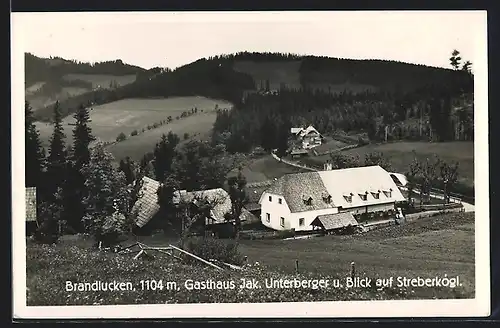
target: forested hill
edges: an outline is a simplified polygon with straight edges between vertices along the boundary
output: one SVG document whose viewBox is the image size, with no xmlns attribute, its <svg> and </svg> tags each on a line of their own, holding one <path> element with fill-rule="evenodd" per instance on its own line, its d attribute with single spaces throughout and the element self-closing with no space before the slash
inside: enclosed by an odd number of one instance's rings
<svg viewBox="0 0 500 328">
<path fill-rule="evenodd" d="M 241 53 L 204 58 L 171 71 L 160 70 L 138 74 L 136 80 L 132 83 L 114 88 L 103 88 L 72 97 L 60 102 L 65 115 L 69 114 L 82 103 L 89 106 L 131 97 L 164 97 L 197 95 L 228 100 L 236 104 L 240 104 L 247 95 L 259 89 L 270 90 L 317 90 L 330 94 L 349 93 L 384 92 L 406 93 L 433 84 L 442 85 L 458 79 L 463 79 L 465 74 L 453 70 L 391 61 L 373 60 L 356 60 L 274 53 L 257 53 L 241 52 Z M 49 105 L 37 110 L 35 115 L 38 120 L 50 120 L 53 105 Z"/>
<path fill-rule="evenodd" d="M 145 74 L 146 70 L 142 68 L 124 63 L 120 60 L 109 61 L 94 63 L 87 63 L 64 59 L 59 57 L 41 58 L 29 53 L 25 53 L 25 94 L 26 98 L 36 110 L 37 109 L 52 104 L 57 100 L 61 101 L 77 95 L 83 94 L 99 88 L 115 88 L 135 81 L 138 74 Z"/>
<path fill-rule="evenodd" d="M 45 58 L 41 58 L 29 53 L 25 53 L 25 84 L 27 88 L 37 82 L 48 81 L 61 78 L 69 74 L 84 74 L 107 75 L 119 76 L 128 75 L 134 75 L 146 71 L 146 70 L 140 67 L 124 63 L 120 60 L 99 62 L 94 64 L 64 59 L 59 57 Z"/>
</svg>

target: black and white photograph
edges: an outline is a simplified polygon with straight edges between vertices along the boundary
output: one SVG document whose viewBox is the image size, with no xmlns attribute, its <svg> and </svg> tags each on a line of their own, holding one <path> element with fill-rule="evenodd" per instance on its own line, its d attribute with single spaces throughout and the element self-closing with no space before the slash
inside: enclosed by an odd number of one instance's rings
<svg viewBox="0 0 500 328">
<path fill-rule="evenodd" d="M 325 11 L 221 12 L 57 12 L 12 14 L 12 206 L 14 318 L 58 318 L 399 317 L 433 317 L 487 316 L 490 310 L 487 40 L 486 11 Z"/>
</svg>

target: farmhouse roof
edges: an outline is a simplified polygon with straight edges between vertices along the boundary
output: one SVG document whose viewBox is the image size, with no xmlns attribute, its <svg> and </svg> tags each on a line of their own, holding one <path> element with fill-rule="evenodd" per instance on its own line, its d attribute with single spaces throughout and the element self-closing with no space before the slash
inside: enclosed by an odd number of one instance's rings
<svg viewBox="0 0 500 328">
<path fill-rule="evenodd" d="M 26 215 L 25 216 L 27 222 L 32 222 L 37 220 L 36 199 L 36 187 L 26 187 L 25 194 Z"/>
<path fill-rule="evenodd" d="M 293 134 L 297 134 L 303 130 L 301 127 L 292 127 L 291 129 L 291 133 Z"/>
<path fill-rule="evenodd" d="M 300 132 L 300 136 L 302 136 L 302 137 L 309 134 L 310 133 L 312 133 L 321 134 L 311 125 L 306 128 L 307 129 L 302 129 Z"/>
<path fill-rule="evenodd" d="M 284 175 L 280 178 L 266 191 L 272 194 L 280 195 L 284 197 L 292 213 L 299 212 L 325 209 L 329 208 L 338 207 L 348 208 L 393 202 L 404 201 L 405 199 L 387 171 L 379 166 L 368 166 L 363 167 L 291 174 Z M 311 196 L 312 200 L 310 203 L 304 202 L 303 195 Z M 329 202 L 325 202 L 322 196 L 326 194 L 331 195 Z M 378 199 L 373 195 L 372 192 L 378 192 Z M 366 201 L 358 196 L 361 195 L 366 195 Z M 352 194 L 351 200 L 343 197 Z"/>
<path fill-rule="evenodd" d="M 353 215 L 349 212 L 341 212 L 341 213 L 321 215 L 317 216 L 312 222 L 311 225 L 315 226 L 319 226 L 327 230 L 337 229 L 342 228 L 348 226 L 357 226 L 358 224 Z"/>
<path fill-rule="evenodd" d="M 148 223 L 155 214 L 159 211 L 160 207 L 158 201 L 157 190 L 161 183 L 148 177 L 144 177 L 142 186 L 140 192 L 142 194 L 133 207 L 133 211 L 138 210 L 138 216 L 136 220 L 136 224 L 138 227 L 142 227 Z"/>
<path fill-rule="evenodd" d="M 390 174 L 394 181 L 395 178 L 395 183 L 398 184 L 398 183 L 403 186 L 405 186 L 407 183 L 407 179 L 405 175 L 400 173 L 391 172 Z"/>
</svg>

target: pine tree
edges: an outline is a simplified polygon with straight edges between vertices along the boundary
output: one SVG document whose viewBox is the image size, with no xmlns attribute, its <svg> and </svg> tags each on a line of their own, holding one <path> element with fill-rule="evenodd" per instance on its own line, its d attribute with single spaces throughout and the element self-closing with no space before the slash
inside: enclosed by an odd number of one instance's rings
<svg viewBox="0 0 500 328">
<path fill-rule="evenodd" d="M 45 152 L 40 140 L 39 134 L 34 123 L 33 111 L 29 103 L 25 101 L 25 179 L 26 179 L 25 183 L 27 187 L 40 187 L 44 166 Z"/>
<path fill-rule="evenodd" d="M 63 196 L 65 209 L 64 212 L 64 218 L 68 225 L 76 232 L 83 232 L 83 228 L 82 219 L 85 214 L 85 208 L 81 200 L 87 196 L 87 189 L 85 185 L 85 178 L 82 172 L 83 167 L 90 162 L 90 152 L 89 147 L 91 142 L 95 140 L 91 133 L 91 128 L 89 127 L 90 119 L 89 111 L 85 106 L 81 105 L 73 117 L 77 120 L 73 132 L 73 144 L 71 157 L 71 161 L 68 161 L 67 170 L 67 179 L 63 189 Z"/>
<path fill-rule="evenodd" d="M 60 187 L 62 188 L 66 175 L 65 168 L 66 170 L 66 163 L 65 136 L 62 124 L 62 117 L 59 102 L 56 102 L 54 106 L 54 123 L 53 121 L 54 128 L 52 136 L 50 140 L 48 155 L 47 160 L 46 181 L 45 179 L 46 197 L 47 201 L 51 202 L 56 200 L 56 193 Z"/>
</svg>

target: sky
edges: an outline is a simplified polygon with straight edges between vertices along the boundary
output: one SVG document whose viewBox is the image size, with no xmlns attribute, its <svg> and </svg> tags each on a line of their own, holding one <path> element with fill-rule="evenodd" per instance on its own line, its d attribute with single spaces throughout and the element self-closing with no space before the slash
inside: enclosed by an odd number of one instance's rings
<svg viewBox="0 0 500 328">
<path fill-rule="evenodd" d="M 358 59 L 384 59 L 449 68 L 449 58 L 453 49 L 459 50 L 464 60 L 476 61 L 485 59 L 477 57 L 476 50 L 480 41 L 484 42 L 486 35 L 486 11 L 431 11 L 399 12 L 395 11 L 355 12 L 332 12 L 163 12 L 141 13 L 14 13 L 12 19 L 12 42 L 22 43 L 23 50 L 41 57 L 57 56 L 87 62 L 121 59 L 127 63 L 145 68 L 162 67 L 175 68 L 204 57 L 241 51 L 261 51 L 278 52 Z"/>
</svg>

